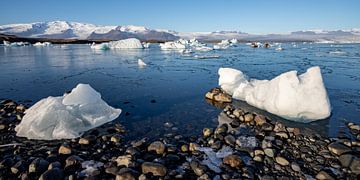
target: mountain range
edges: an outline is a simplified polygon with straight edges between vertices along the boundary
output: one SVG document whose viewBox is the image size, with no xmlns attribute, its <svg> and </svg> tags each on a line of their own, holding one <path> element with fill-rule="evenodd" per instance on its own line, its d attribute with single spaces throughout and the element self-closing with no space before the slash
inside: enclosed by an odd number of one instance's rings
<svg viewBox="0 0 360 180">
<path fill-rule="evenodd" d="M 189 39 L 194 38 L 205 41 L 213 41 L 225 39 L 233 39 L 233 38 L 244 41 L 303 41 L 326 42 L 351 43 L 356 43 L 360 42 L 360 29 L 340 30 L 333 31 L 321 30 L 309 30 L 292 32 L 284 34 L 266 34 L 262 35 L 245 33 L 246 32 L 234 31 L 197 32 L 178 32 L 170 30 L 152 29 L 141 26 L 135 26 L 131 25 L 125 26 L 106 26 L 75 22 L 59 21 L 53 21 L 49 22 L 41 22 L 22 24 L 16 24 L 0 25 L 0 34 L 10 35 L 14 35 L 18 37 L 31 38 L 64 39 L 97 40 L 118 40 L 128 38 L 137 38 L 143 41 L 148 41 L 152 40 L 161 41 L 169 41 L 181 38 Z"/>
</svg>

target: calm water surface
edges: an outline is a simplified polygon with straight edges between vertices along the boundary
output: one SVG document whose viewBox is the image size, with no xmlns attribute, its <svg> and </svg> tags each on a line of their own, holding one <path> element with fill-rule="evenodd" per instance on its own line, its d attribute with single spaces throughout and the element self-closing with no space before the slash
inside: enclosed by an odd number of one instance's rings
<svg viewBox="0 0 360 180">
<path fill-rule="evenodd" d="M 204 94 L 210 89 L 217 86 L 218 79 L 217 70 L 221 67 L 230 67 L 240 69 L 250 77 L 260 79 L 270 79 L 283 72 L 291 70 L 298 70 L 301 74 L 308 68 L 316 65 L 321 67 L 323 76 L 329 95 L 332 107 L 332 116 L 328 119 L 309 124 L 295 124 L 304 127 L 310 127 L 323 134 L 336 137 L 344 128 L 344 122 L 353 122 L 360 123 L 360 44 L 289 44 L 281 45 L 286 50 L 278 52 L 275 48 L 265 49 L 253 49 L 244 44 L 224 50 L 219 50 L 203 53 L 196 53 L 191 56 L 185 56 L 175 51 L 161 51 L 155 43 L 148 49 L 140 50 L 94 51 L 87 45 L 56 45 L 49 47 L 0 47 L 0 99 L 12 99 L 18 101 L 26 102 L 30 105 L 47 96 L 58 96 L 71 89 L 79 83 L 87 83 L 102 94 L 102 98 L 112 106 L 122 108 L 123 112 L 118 120 L 126 126 L 131 137 L 153 137 L 165 133 L 198 134 L 203 127 L 215 127 L 218 123 L 218 117 L 221 110 L 207 103 L 204 98 Z M 219 58 L 209 59 L 197 59 L 192 56 L 197 55 L 219 55 Z M 144 68 L 138 68 L 137 61 L 140 57 L 149 65 Z M 175 128 L 167 128 L 162 125 L 166 122 L 171 122 Z M 246 106 L 246 104 L 239 102 L 240 106 Z M 292 124 L 296 123 L 286 122 Z"/>
</svg>

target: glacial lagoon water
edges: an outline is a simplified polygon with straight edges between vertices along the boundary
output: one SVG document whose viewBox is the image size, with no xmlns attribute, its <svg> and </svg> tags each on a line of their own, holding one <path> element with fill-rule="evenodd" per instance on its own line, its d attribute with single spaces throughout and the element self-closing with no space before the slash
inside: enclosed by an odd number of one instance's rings
<svg viewBox="0 0 360 180">
<path fill-rule="evenodd" d="M 199 134 L 204 127 L 216 127 L 220 118 L 220 109 L 206 102 L 204 95 L 209 89 L 217 86 L 218 80 L 217 70 L 221 67 L 230 67 L 239 69 L 251 77 L 259 79 L 270 79 L 281 73 L 291 70 L 296 70 L 301 73 L 311 66 L 320 66 L 332 107 L 332 116 L 327 119 L 308 124 L 295 123 L 273 116 L 277 120 L 326 135 L 334 137 L 343 131 L 346 122 L 353 122 L 360 123 L 360 44 L 319 44 L 287 43 L 282 45 L 284 51 L 276 51 L 274 47 L 267 49 L 261 48 L 253 49 L 243 43 L 225 50 L 216 50 L 208 52 L 199 52 L 189 55 L 184 55 L 176 51 L 161 51 L 157 44 L 152 44 L 150 49 L 138 50 L 125 50 L 95 51 L 91 49 L 89 45 L 55 45 L 48 47 L 6 47 L 0 46 L 0 99 L 11 99 L 30 105 L 45 97 L 52 96 L 59 96 L 74 87 L 79 83 L 87 83 L 102 94 L 102 98 L 110 105 L 122 109 L 124 113 L 115 121 L 120 121 L 127 129 L 130 137 L 136 138 L 147 137 L 155 137 L 161 134 L 170 133 L 190 135 Z M 139 69 L 137 62 L 140 57 L 148 66 Z M 256 111 L 258 110 L 247 105 L 243 102 L 236 102 L 237 105 Z M 197 59 L 194 55 L 203 56 L 219 56 L 219 58 Z M 173 124 L 171 128 L 164 123 Z"/>
</svg>

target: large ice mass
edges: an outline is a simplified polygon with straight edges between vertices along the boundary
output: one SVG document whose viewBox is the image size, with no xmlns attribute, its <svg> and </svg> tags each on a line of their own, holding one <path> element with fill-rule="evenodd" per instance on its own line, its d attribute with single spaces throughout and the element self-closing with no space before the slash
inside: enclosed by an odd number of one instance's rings
<svg viewBox="0 0 360 180">
<path fill-rule="evenodd" d="M 69 139 L 79 137 L 84 132 L 116 119 L 121 114 L 121 109 L 116 109 L 110 106 L 104 101 L 101 99 L 101 95 L 88 84 L 78 84 L 70 93 L 63 96 L 44 98 L 25 111 L 25 115 L 19 125 L 15 127 L 16 135 L 22 137 L 26 137 L 30 139 L 40 139 L 44 140 L 63 139 Z"/>
<path fill-rule="evenodd" d="M 195 39 L 186 40 L 184 39 L 180 39 L 176 41 L 171 41 L 163 43 L 160 44 L 160 48 L 163 50 L 182 50 L 182 49 L 200 51 L 210 51 L 214 49 L 205 45 L 207 44 L 202 43 Z"/>
<path fill-rule="evenodd" d="M 329 117 L 331 113 L 331 108 L 329 99 L 323 81 L 320 68 L 316 66 L 310 68 L 304 73 L 300 75 L 297 75 L 297 71 L 290 71 L 282 74 L 270 80 L 266 80 L 248 79 L 245 74 L 238 70 L 230 68 L 220 68 L 218 72 L 219 74 L 219 84 L 223 90 L 230 94 L 233 98 L 245 101 L 251 105 L 290 120 L 301 122 L 309 122 Z"/>
<path fill-rule="evenodd" d="M 130 39 L 126 39 L 115 41 L 111 41 L 107 43 L 95 44 L 94 42 L 91 46 L 92 49 L 99 50 L 116 49 L 143 49 L 144 47 L 142 43 L 138 39 L 134 38 L 128 38 Z"/>
</svg>

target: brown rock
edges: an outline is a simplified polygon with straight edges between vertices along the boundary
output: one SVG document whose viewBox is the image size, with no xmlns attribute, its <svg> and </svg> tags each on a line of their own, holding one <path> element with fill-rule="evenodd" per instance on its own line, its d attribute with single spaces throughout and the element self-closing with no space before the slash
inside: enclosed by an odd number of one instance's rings
<svg viewBox="0 0 360 180">
<path fill-rule="evenodd" d="M 144 174 L 151 173 L 155 176 L 165 176 L 167 171 L 166 167 L 161 164 L 157 163 L 147 162 L 145 162 L 141 165 L 142 171 Z"/>
<path fill-rule="evenodd" d="M 347 152 L 351 151 L 352 150 L 348 147 L 338 142 L 334 142 L 328 145 L 328 149 L 333 153 L 337 155 L 340 155 Z"/>
<path fill-rule="evenodd" d="M 160 141 L 156 141 L 152 143 L 148 146 L 148 151 L 154 151 L 158 154 L 163 154 L 165 150 L 165 145 Z"/>
<path fill-rule="evenodd" d="M 241 167 L 243 163 L 241 158 L 239 157 L 241 156 L 235 155 L 230 155 L 226 156 L 223 160 L 223 163 L 229 165 L 234 168 L 239 168 Z"/>
<path fill-rule="evenodd" d="M 71 154 L 72 152 L 72 150 L 70 146 L 66 145 L 61 145 L 58 151 L 59 154 Z"/>
</svg>

